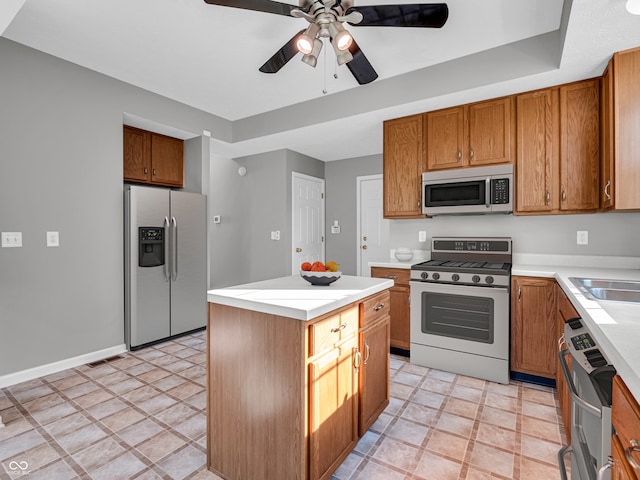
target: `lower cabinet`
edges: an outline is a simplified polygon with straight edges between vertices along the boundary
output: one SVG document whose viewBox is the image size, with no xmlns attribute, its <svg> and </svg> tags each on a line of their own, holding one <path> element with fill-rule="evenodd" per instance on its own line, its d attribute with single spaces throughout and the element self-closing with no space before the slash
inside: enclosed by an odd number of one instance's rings
<svg viewBox="0 0 640 480">
<path fill-rule="evenodd" d="M 310 419 L 309 452 L 309 479 L 329 479 L 346 456 L 353 450 L 358 440 L 358 425 L 357 378 L 355 369 L 357 350 L 357 339 L 355 335 L 309 364 L 309 413 Z"/>
<path fill-rule="evenodd" d="M 615 376 L 612 391 L 612 421 L 615 433 L 612 437 L 612 453 L 613 463 L 612 480 L 640 480 L 640 447 L 638 443 L 640 439 L 640 406 L 619 376 Z"/>
<path fill-rule="evenodd" d="M 556 330 L 555 279 L 549 278 L 514 276 L 512 280 L 511 371 L 548 378 L 555 379 L 556 369 Z"/>
<path fill-rule="evenodd" d="M 568 387 L 561 368 L 558 352 L 556 352 L 556 381 L 557 395 L 562 418 L 565 429 L 565 433 L 567 440 L 567 444 L 571 444 L 571 399 Z M 556 284 L 557 317 L 556 326 L 556 338 L 558 341 L 558 345 L 560 345 L 559 341 L 564 332 L 564 326 L 566 321 L 580 316 L 570 302 L 560 286 Z M 569 355 L 565 357 L 570 371 L 571 367 L 572 357 Z M 566 349 L 566 345 L 563 345 L 559 348 Z"/>
<path fill-rule="evenodd" d="M 394 280 L 394 286 L 389 290 L 391 306 L 390 313 L 390 347 L 408 351 L 410 346 L 410 270 L 401 268 L 371 267 L 371 276 L 377 278 L 385 278 Z"/>
</svg>

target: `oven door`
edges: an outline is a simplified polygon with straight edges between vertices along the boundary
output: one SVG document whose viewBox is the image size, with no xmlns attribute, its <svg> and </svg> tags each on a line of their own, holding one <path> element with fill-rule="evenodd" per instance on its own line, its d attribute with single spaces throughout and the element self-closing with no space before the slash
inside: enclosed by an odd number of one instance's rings
<svg viewBox="0 0 640 480">
<path fill-rule="evenodd" d="M 411 285 L 411 308 L 410 315 L 411 343 L 507 360 L 509 351 L 509 288 L 455 285 L 413 281 Z"/>
</svg>

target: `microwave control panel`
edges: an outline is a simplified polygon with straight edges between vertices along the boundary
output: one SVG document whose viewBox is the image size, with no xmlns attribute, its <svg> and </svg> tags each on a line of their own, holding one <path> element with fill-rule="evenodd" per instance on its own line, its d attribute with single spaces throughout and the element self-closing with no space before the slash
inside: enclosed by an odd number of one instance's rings
<svg viewBox="0 0 640 480">
<path fill-rule="evenodd" d="M 491 179 L 491 204 L 505 204 L 509 203 L 509 178 L 500 178 L 498 179 Z"/>
</svg>

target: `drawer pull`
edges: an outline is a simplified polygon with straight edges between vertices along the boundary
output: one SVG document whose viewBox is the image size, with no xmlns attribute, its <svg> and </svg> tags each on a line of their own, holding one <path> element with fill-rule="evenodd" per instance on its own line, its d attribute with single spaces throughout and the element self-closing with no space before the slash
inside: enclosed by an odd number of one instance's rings
<svg viewBox="0 0 640 480">
<path fill-rule="evenodd" d="M 391 279 L 396 279 L 399 277 L 396 275 L 386 275 L 386 278 Z"/>
<path fill-rule="evenodd" d="M 378 311 L 383 309 L 386 306 L 384 305 L 386 304 L 382 303 L 378 305 L 373 308 L 374 311 Z"/>
<path fill-rule="evenodd" d="M 632 452 L 640 452 L 640 446 L 637 440 L 633 439 L 629 441 L 631 446 L 625 449 L 625 455 L 628 462 L 629 462 L 636 472 L 640 472 L 640 466 L 632 455 Z"/>
<path fill-rule="evenodd" d="M 598 475 L 597 480 L 604 480 L 606 471 L 613 468 L 614 464 L 613 458 L 609 455 L 607 463 L 603 464 L 598 471 Z"/>
<path fill-rule="evenodd" d="M 356 346 L 355 350 L 354 361 L 354 367 L 357 373 L 362 363 L 362 355 L 359 349 Z"/>
<path fill-rule="evenodd" d="M 335 327 L 331 328 L 331 332 L 335 333 L 343 330 L 347 327 L 347 323 L 345 322 L 339 327 Z"/>
<path fill-rule="evenodd" d="M 365 355 L 363 363 L 366 365 L 370 357 L 370 345 L 365 340 Z"/>
</svg>

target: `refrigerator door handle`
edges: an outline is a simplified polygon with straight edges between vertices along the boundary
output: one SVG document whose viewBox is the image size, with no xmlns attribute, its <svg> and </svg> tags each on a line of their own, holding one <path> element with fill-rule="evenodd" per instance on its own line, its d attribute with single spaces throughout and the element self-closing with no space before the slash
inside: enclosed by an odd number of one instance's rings
<svg viewBox="0 0 640 480">
<path fill-rule="evenodd" d="M 164 247 L 165 251 L 164 253 L 165 259 L 163 266 L 163 274 L 166 282 L 170 280 L 170 276 L 167 263 L 169 258 L 169 242 L 165 241 Z M 167 236 L 169 225 L 169 219 L 165 215 L 163 223 L 163 227 L 166 240 Z"/>
<path fill-rule="evenodd" d="M 178 274 L 178 248 L 177 244 L 178 240 L 178 227 L 176 219 L 172 216 L 171 220 L 172 228 L 172 244 L 173 252 L 171 257 L 172 259 L 172 272 L 171 276 L 173 281 L 176 281 Z"/>
</svg>

